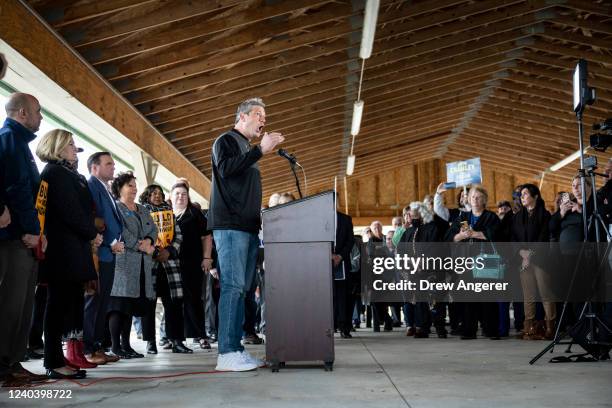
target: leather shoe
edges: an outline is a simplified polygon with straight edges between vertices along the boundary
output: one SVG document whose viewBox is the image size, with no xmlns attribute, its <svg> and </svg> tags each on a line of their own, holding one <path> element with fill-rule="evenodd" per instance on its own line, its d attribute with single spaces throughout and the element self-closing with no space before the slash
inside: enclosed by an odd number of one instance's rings
<svg viewBox="0 0 612 408">
<path fill-rule="evenodd" d="M 50 379 L 82 379 L 86 377 L 86 371 L 84 370 L 80 370 L 76 371 L 72 374 L 63 374 L 52 369 L 47 369 L 47 378 Z"/>
<path fill-rule="evenodd" d="M 340 336 L 341 334 L 341 338 L 349 339 L 353 337 L 349 331 L 341 331 Z"/>
<path fill-rule="evenodd" d="M 105 353 L 104 351 L 100 350 L 94 353 L 95 356 L 101 357 L 105 359 L 107 363 L 111 363 L 114 362 L 119 361 L 120 358 L 116 356 L 112 356 Z"/>
<path fill-rule="evenodd" d="M 90 363 L 98 365 L 103 365 L 107 363 L 107 359 L 103 356 L 100 355 L 96 353 L 91 353 L 93 354 L 89 354 L 85 355 L 85 359 Z"/>
<path fill-rule="evenodd" d="M 28 349 L 26 353 L 27 356 L 31 359 L 42 359 L 44 356 L 44 354 L 36 352 L 34 349 Z"/>
<path fill-rule="evenodd" d="M 129 359 L 133 358 L 129 354 L 122 350 L 112 351 L 112 350 L 107 353 L 106 354 L 112 358 L 125 359 Z"/>
<path fill-rule="evenodd" d="M 188 348 L 181 342 L 176 342 L 172 344 L 172 352 L 175 353 L 185 353 L 189 354 L 193 353 L 193 350 Z"/>
<path fill-rule="evenodd" d="M 415 329 L 414 327 L 409 327 L 406 332 L 406 336 L 410 337 L 415 335 L 416 330 Z"/>
<path fill-rule="evenodd" d="M 147 354 L 158 354 L 157 346 L 156 345 L 154 341 L 149 341 L 148 343 L 147 341 L 147 346 L 146 350 Z"/>
<path fill-rule="evenodd" d="M 127 349 L 123 349 L 124 352 L 130 356 L 130 358 L 144 358 L 144 354 L 139 353 L 134 350 L 131 348 Z"/>
</svg>

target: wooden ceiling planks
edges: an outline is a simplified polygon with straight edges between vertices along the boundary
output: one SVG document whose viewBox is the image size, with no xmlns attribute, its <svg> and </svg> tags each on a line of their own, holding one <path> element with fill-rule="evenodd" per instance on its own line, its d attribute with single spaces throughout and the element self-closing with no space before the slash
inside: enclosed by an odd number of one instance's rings
<svg viewBox="0 0 612 408">
<path fill-rule="evenodd" d="M 356 177 L 380 173 L 380 162 L 406 163 L 435 158 L 454 159 L 479 154 L 485 161 L 526 179 L 534 176 L 577 149 L 575 115 L 571 112 L 572 72 L 578 58 L 589 60 L 590 85 L 597 89 L 599 100 L 585 111 L 585 126 L 604 120 L 612 111 L 612 2 L 608 0 L 424 0 L 418 1 L 382 0 L 372 58 L 366 61 L 362 95 L 365 105 L 361 134 L 355 139 Z M 341 0 L 249 1 L 116 0 L 100 1 L 29 0 L 29 4 L 203 173 L 210 177 L 210 150 L 213 140 L 232 124 L 237 103 L 251 96 L 261 96 L 268 105 L 268 128 L 282 132 L 288 136 L 284 148 L 296 153 L 308 172 L 310 188 L 328 188 L 334 177 L 343 175 L 348 149 L 352 102 L 356 99 L 360 64 L 358 56 L 363 10 L 360 1 Z M 292 189 L 293 181 L 285 168 L 287 163 L 276 157 L 266 157 L 261 163 L 265 194 Z M 568 168 L 550 176 L 557 181 L 566 179 L 573 171 Z"/>
</svg>

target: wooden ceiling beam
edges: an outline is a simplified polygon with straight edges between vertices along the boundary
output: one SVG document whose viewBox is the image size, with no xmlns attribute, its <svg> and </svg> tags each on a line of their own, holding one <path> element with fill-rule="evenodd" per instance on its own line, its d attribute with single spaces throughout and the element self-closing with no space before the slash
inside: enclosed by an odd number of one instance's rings
<svg viewBox="0 0 612 408">
<path fill-rule="evenodd" d="M 223 109 L 217 109 L 217 113 L 222 110 L 223 114 L 215 115 L 209 112 L 205 111 L 185 117 L 180 120 L 176 120 L 160 122 L 153 120 L 151 121 L 164 133 L 176 131 L 189 127 L 209 123 L 213 117 L 218 121 L 227 121 L 234 113 L 224 108 Z M 478 65 L 478 61 L 469 58 L 469 62 L 463 62 L 456 64 L 431 64 L 431 66 L 421 67 L 401 71 L 402 81 L 410 82 L 413 78 L 415 82 L 419 82 L 419 77 L 426 77 L 439 72 L 445 72 L 452 74 L 466 68 L 472 68 Z M 399 74 L 396 70 L 392 70 L 392 65 L 384 70 L 377 70 L 376 73 L 382 75 L 364 79 L 364 81 L 374 87 L 379 83 L 390 84 L 389 76 L 383 76 L 383 74 L 395 75 Z M 491 65 L 500 64 L 510 60 L 513 58 L 504 54 L 498 55 L 493 53 L 490 57 L 481 59 L 483 67 Z M 378 95 L 377 88 L 369 88 L 363 92 L 365 96 L 367 93 L 368 106 L 372 105 L 370 101 Z M 284 102 L 285 105 L 291 104 L 293 108 L 303 110 L 309 106 L 304 97 L 300 102 L 299 107 L 290 102 Z M 341 106 L 346 107 L 346 95 L 338 95 L 336 106 Z M 272 115 L 287 114 L 286 109 L 279 109 L 275 106 L 270 117 L 270 121 Z M 319 102 L 322 94 L 318 94 L 309 98 Z M 431 88 L 431 92 L 442 87 L 436 87 L 434 83 Z M 479 77 L 472 78 L 474 83 L 478 81 Z M 330 106 L 331 101 L 325 101 L 327 106 Z M 315 79 L 317 75 L 313 73 L 311 75 Z M 159 120 L 159 115 L 154 117 Z M 373 92 L 372 96 L 369 92 Z M 396 94 L 400 91 L 395 91 Z"/>
<path fill-rule="evenodd" d="M 209 42 L 197 43 L 187 48 L 179 48 L 158 56 L 154 54 L 147 58 L 138 58 L 122 64 L 111 63 L 100 65 L 100 70 L 122 93 L 129 92 L 190 77 L 202 73 L 261 58 L 273 56 L 281 52 L 292 50 L 348 35 L 354 29 L 345 18 L 341 23 L 324 28 L 311 30 L 294 35 L 283 35 L 307 29 L 318 22 L 316 18 L 310 16 L 274 24 L 276 31 L 270 34 L 277 37 L 256 46 L 252 45 L 262 38 L 261 27 L 246 27 L 234 35 Z M 214 52 L 214 54 L 202 55 L 202 49 Z M 353 12 L 349 6 L 344 10 L 344 14 Z M 218 52 L 232 48 L 238 48 L 232 52 Z M 349 45 L 347 37 L 345 48 Z M 339 16 L 343 11 L 336 11 Z M 139 74 L 134 78 L 130 77 Z"/>
<path fill-rule="evenodd" d="M 157 122 L 183 118 L 192 115 L 200 115 L 212 108 L 220 107 L 216 97 L 219 91 L 227 95 L 227 86 L 221 86 L 217 92 L 213 92 L 206 90 L 193 92 L 183 95 L 179 95 L 173 98 L 139 106 L 142 111 L 149 114 L 150 120 Z M 441 68 L 445 66 L 439 60 L 452 53 L 433 51 L 428 54 L 430 56 L 424 60 L 431 63 L 426 65 L 421 65 L 422 61 L 418 58 L 409 58 L 415 65 L 408 65 L 406 59 L 405 69 L 421 69 L 424 73 L 429 70 L 434 71 L 437 63 Z M 263 93 L 267 89 L 262 83 L 262 87 L 243 91 L 236 94 L 231 98 L 228 97 L 224 98 L 225 103 L 233 107 L 248 96 L 251 96 L 260 89 Z M 476 60 L 482 57 L 494 55 L 495 49 L 501 53 L 509 52 L 514 49 L 514 45 L 506 43 L 505 48 L 495 47 L 491 53 L 481 54 L 469 53 L 467 47 L 460 47 L 460 51 L 466 51 L 466 54 Z M 336 79 L 333 84 L 325 83 L 323 88 L 313 85 L 314 89 L 313 94 L 326 90 L 345 87 L 346 81 L 341 81 Z M 496 41 L 511 41 L 515 38 L 507 36 L 502 37 L 496 36 Z M 216 98 L 213 104 L 208 103 L 201 104 L 204 98 Z M 240 88 L 253 88 L 248 83 L 244 83 Z M 250 84 L 254 83 L 259 85 L 258 78 L 254 77 L 253 81 Z M 288 80 L 288 87 L 294 88 L 291 80 Z M 277 103 L 269 98 L 265 99 L 272 104 Z M 447 62 L 450 67 L 456 64 Z M 458 63 L 463 63 L 466 61 L 460 59 Z M 386 61 L 387 65 L 395 61 Z M 367 72 L 374 68 L 369 66 Z M 518 33 L 512 33 L 513 35 L 521 35 Z M 376 61 L 376 56 L 371 58 Z M 478 44 L 473 47 L 479 48 Z M 406 55 L 405 50 L 402 54 Z M 298 68 L 298 73 L 301 72 Z M 476 43 L 483 43 L 479 41 Z"/>
<path fill-rule="evenodd" d="M 529 50 L 519 57 L 519 59 L 534 63 L 550 66 L 554 66 L 571 70 L 575 68 L 577 61 L 570 57 L 565 57 L 570 59 L 564 59 L 557 56 L 552 56 L 549 54 L 544 54 Z M 588 68 L 590 75 L 601 76 L 612 79 L 612 70 L 603 68 L 597 64 L 591 64 Z"/>
<path fill-rule="evenodd" d="M 132 9 L 127 9 L 103 20 L 81 25 L 77 27 L 68 27 L 60 30 L 60 34 L 76 48 L 115 37 L 168 24 L 174 22 L 221 10 L 240 4 L 240 0 L 213 0 L 189 2 L 182 0 L 170 0 L 163 2 L 155 2 Z"/>
<path fill-rule="evenodd" d="M 393 107 L 376 115 L 372 112 L 364 116 L 360 136 L 366 135 L 370 132 L 378 132 L 381 127 L 388 123 L 392 123 L 407 116 L 417 115 L 422 111 L 429 111 L 433 109 L 437 109 L 444 110 L 446 106 L 464 106 L 469 103 L 472 103 L 480 92 L 473 90 L 471 92 L 462 94 L 458 96 L 453 95 L 443 98 L 433 98 L 430 100 L 423 100 L 415 106 L 407 103 L 405 107 Z M 308 143 L 312 136 L 319 134 L 341 135 L 346 129 L 346 124 L 342 116 L 334 119 L 328 119 L 323 123 L 318 123 L 317 126 L 312 126 L 308 128 L 303 128 L 297 124 L 294 131 L 290 128 L 282 129 L 284 135 L 292 144 L 291 146 L 297 147 L 296 142 L 301 141 Z M 203 138 L 196 144 L 201 147 L 195 149 L 196 145 L 189 146 L 188 148 L 183 147 L 184 151 L 192 155 L 198 153 L 206 155 L 210 153 L 212 142 L 219 134 L 211 134 L 209 137 Z"/>
<path fill-rule="evenodd" d="M 525 71 L 521 71 L 512 67 L 508 68 L 514 71 L 507 79 L 524 83 L 535 86 L 535 87 L 545 89 L 550 89 L 565 94 L 568 102 L 572 102 L 573 88 L 569 82 L 565 84 L 560 82 L 561 80 L 557 79 L 554 81 L 535 77 L 534 75 L 530 76 L 523 74 L 529 69 L 525 67 Z M 612 111 L 612 92 L 599 88 L 597 94 L 597 104 L 596 108 Z"/>
<path fill-rule="evenodd" d="M 352 104 L 348 103 L 346 95 L 340 95 L 332 99 L 319 93 L 310 97 L 297 100 L 283 102 L 282 104 L 267 104 L 267 111 L 272 112 L 266 117 L 267 122 L 274 123 L 276 128 L 282 128 L 284 123 L 304 118 L 308 120 L 317 120 L 323 115 L 336 114 L 338 110 L 349 113 L 352 109 Z M 424 90 L 416 90 L 409 93 L 405 92 L 404 86 L 393 86 L 391 81 L 380 81 L 384 86 L 363 90 L 363 96 L 368 102 L 368 111 L 380 104 L 385 104 L 387 108 L 391 103 L 397 105 L 408 101 L 412 102 L 424 97 L 429 99 L 434 96 L 441 96 L 453 92 L 460 92 L 467 87 L 471 89 L 478 85 L 482 86 L 490 77 L 490 72 L 484 75 L 474 76 L 450 87 L 448 84 L 439 84 L 433 83 L 431 88 Z M 200 116 L 193 116 L 181 121 L 158 125 L 158 129 L 166 134 L 171 134 L 182 130 L 187 131 L 194 128 L 205 128 L 211 131 L 225 128 L 234 118 L 234 112 L 224 108 L 216 111 L 217 115 L 211 112 L 204 113 Z M 403 82 L 409 87 L 410 81 L 408 76 Z M 334 92 L 326 92 L 331 96 L 337 94 Z M 379 84 L 373 81 L 372 86 Z"/>
<path fill-rule="evenodd" d="M 307 60 L 292 64 L 290 58 L 263 59 L 238 65 L 229 70 L 225 70 L 212 74 L 202 74 L 161 86 L 128 94 L 127 97 L 145 113 L 162 110 L 161 105 L 143 103 L 170 96 L 177 95 L 169 106 L 175 108 L 181 105 L 194 104 L 206 96 L 197 92 L 186 94 L 183 98 L 179 93 L 224 82 L 232 83 L 242 77 L 242 87 L 251 86 L 255 83 L 262 85 L 269 81 L 284 79 L 316 70 L 321 70 L 339 64 L 346 64 L 351 60 L 345 52 L 324 56 L 312 55 L 313 50 L 302 50 L 307 54 L 299 57 L 313 57 Z M 367 62 L 367 73 L 378 66 L 401 62 L 404 67 L 420 67 L 426 71 L 429 66 L 457 64 L 471 59 L 476 60 L 493 55 L 512 51 L 521 47 L 513 42 L 531 34 L 527 31 L 520 29 L 457 45 L 440 51 L 437 47 L 437 42 L 432 42 L 430 50 L 425 53 L 415 56 L 400 48 L 373 55 Z M 167 118 L 182 118 L 180 110 Z M 345 44 L 340 44 L 340 49 L 344 51 Z M 271 73 L 269 80 L 267 73 Z M 159 113 L 163 117 L 166 113 Z"/>
<path fill-rule="evenodd" d="M 82 23 L 87 20 L 104 16 L 155 2 L 159 0 L 107 0 L 103 1 L 95 0 L 89 1 L 80 1 L 75 3 L 74 1 L 60 2 L 54 1 L 43 7 L 36 7 L 36 11 L 51 25 L 57 30 L 58 29 L 71 24 Z"/>
<path fill-rule="evenodd" d="M 542 154 L 546 154 L 550 153 L 558 155 L 567 155 L 567 151 L 571 151 L 574 145 L 568 142 L 560 143 L 556 140 L 539 137 L 539 135 L 534 137 L 533 134 L 527 134 L 509 129 L 504 129 L 504 126 L 500 125 L 495 128 L 484 124 L 485 120 L 471 122 L 464 130 L 484 137 L 488 137 L 492 140 L 500 140 L 503 144 L 506 140 L 517 146 L 525 147 Z"/>
<path fill-rule="evenodd" d="M 565 107 L 566 110 L 570 112 L 573 111 L 572 106 L 572 99 L 567 95 L 548 88 L 544 88 L 536 86 L 525 86 L 525 84 L 530 85 L 529 82 L 515 74 L 501 80 L 500 92 L 509 91 L 515 94 L 523 96 L 527 98 L 533 97 L 539 100 L 549 100 L 549 103 L 555 104 L 561 108 Z M 594 105 L 588 107 L 590 111 L 601 111 L 604 116 L 606 114 L 606 110 Z"/>
<path fill-rule="evenodd" d="M 94 66 L 99 64 L 168 46 L 176 46 L 180 43 L 220 32 L 228 29 L 228 20 L 224 18 L 203 20 L 199 19 L 193 19 L 179 26 L 165 27 L 154 32 L 139 33 L 114 46 L 99 49 L 89 60 Z M 293 0 L 288 2 L 282 2 L 275 4 L 259 6 L 234 13 L 231 17 L 231 28 L 234 30 L 243 26 L 255 24 L 284 15 L 323 5 L 330 0 L 315 1 L 311 0 Z"/>
<path fill-rule="evenodd" d="M 286 20 L 279 19 L 266 22 L 266 33 L 264 37 L 259 25 L 244 26 L 231 35 L 206 36 L 185 42 L 179 46 L 173 45 L 143 53 L 135 57 L 99 64 L 99 70 L 121 90 L 132 80 L 140 80 L 147 75 L 160 73 L 160 69 L 180 74 L 171 80 L 198 74 L 198 72 L 189 75 L 181 68 L 216 58 L 214 69 L 226 67 L 230 68 L 237 63 L 272 56 L 285 49 L 290 49 L 333 38 L 343 36 L 350 26 L 348 19 L 354 12 L 348 4 L 333 4 L 328 8 L 319 13 Z M 226 63 L 238 54 L 244 55 L 244 59 L 237 59 Z M 340 19 L 341 24 L 331 24 Z M 138 78 L 130 78 L 137 74 Z M 293 46 L 297 41 L 298 45 Z"/>
<path fill-rule="evenodd" d="M 210 181 L 172 145 L 126 101 L 117 94 L 92 68 L 77 57 L 72 49 L 63 42 L 34 14 L 20 2 L 4 2 L 0 15 L 0 25 L 3 29 L 2 39 L 73 97 L 113 127 L 172 173 L 189 178 L 195 191 L 207 198 L 210 191 Z"/>
<path fill-rule="evenodd" d="M 543 33 L 538 34 L 541 37 L 564 41 L 589 47 L 599 47 L 607 49 L 612 49 L 612 41 L 603 38 L 590 36 L 581 35 L 581 31 L 573 32 L 564 31 L 560 29 L 552 27 L 547 27 Z"/>
<path fill-rule="evenodd" d="M 612 17 L 612 5 L 603 3 L 597 3 L 591 0 L 569 0 L 563 4 L 562 7 L 569 8 L 574 10 L 579 11 L 596 14 L 609 17 Z"/>
<path fill-rule="evenodd" d="M 571 56 L 577 60 L 583 58 L 591 62 L 596 62 L 609 65 L 612 64 L 612 56 L 606 53 L 597 53 L 591 49 L 577 48 L 565 45 L 558 44 L 544 40 L 540 35 L 540 41 L 536 40 L 529 44 L 528 47 L 542 52 L 557 54 L 564 56 Z"/>
<path fill-rule="evenodd" d="M 477 68 L 471 71 L 460 72 L 442 79 L 434 75 L 422 75 L 423 81 L 417 82 L 413 85 L 411 84 L 404 88 L 407 93 L 421 90 L 426 88 L 428 84 L 439 86 L 449 86 L 455 83 L 465 81 L 465 76 L 466 72 L 470 72 L 472 76 L 489 75 L 493 75 L 497 72 L 505 70 L 495 65 L 491 67 Z M 208 126 L 197 126 L 192 128 L 165 135 L 174 143 L 180 141 L 176 146 L 185 147 L 198 143 L 197 139 L 201 139 L 201 135 L 208 131 Z M 385 87 L 391 91 L 397 89 L 397 85 L 392 84 L 395 82 L 407 83 L 408 81 L 399 74 L 387 77 L 387 81 L 380 83 L 375 83 L 368 86 L 364 86 L 364 96 L 371 89 L 377 86 L 381 86 Z M 443 78 L 447 73 L 442 74 L 439 73 Z M 281 131 L 284 129 L 277 129 Z"/>
<path fill-rule="evenodd" d="M 490 133 L 496 137 L 503 138 L 507 138 L 514 141 L 520 145 L 528 146 L 532 143 L 546 150 L 554 142 L 555 144 L 551 146 L 560 151 L 567 151 L 572 149 L 575 143 L 565 139 L 560 140 L 542 135 L 538 132 L 524 130 L 498 123 L 491 123 L 488 118 L 478 117 L 471 121 L 466 129 L 475 130 L 481 133 Z"/>
<path fill-rule="evenodd" d="M 579 18 L 576 14 L 569 16 L 560 16 L 551 20 L 556 23 L 561 24 L 568 26 L 582 29 L 587 30 L 591 32 L 597 32 L 608 36 L 612 35 L 612 28 L 609 21 L 605 22 L 597 21 L 592 18 L 588 19 L 584 18 Z"/>
<path fill-rule="evenodd" d="M 441 27 L 428 30 L 422 30 L 412 34 L 412 42 L 407 42 L 405 38 L 389 41 L 384 41 L 384 34 L 377 31 L 377 38 L 375 49 L 377 53 L 383 52 L 386 47 L 403 47 L 413 44 L 417 44 L 411 51 L 412 55 L 417 55 L 425 52 L 419 42 L 423 42 L 437 35 L 448 35 L 438 40 L 436 48 L 444 48 L 472 40 L 476 38 L 493 35 L 545 20 L 544 15 L 540 16 L 535 12 L 552 7 L 546 0 L 536 0 L 531 4 L 521 4 L 513 7 L 509 7 L 503 12 L 492 12 L 473 19 L 473 25 L 468 25 L 464 22 L 450 23 L 453 29 Z M 285 50 L 297 48 L 304 45 L 312 44 L 325 39 L 346 35 L 355 31 L 346 25 L 342 25 L 312 33 L 301 34 L 288 40 L 272 41 L 257 48 L 258 53 L 251 49 L 247 49 L 240 52 L 208 58 L 204 60 L 191 62 L 150 74 L 143 74 L 124 85 L 130 89 L 123 88 L 121 84 L 116 84 L 118 89 L 123 92 L 136 90 L 177 80 L 222 67 L 228 65 L 259 58 Z M 399 34 L 394 29 L 389 33 L 389 37 L 394 37 Z M 474 26 L 478 27 L 481 23 L 491 25 L 471 30 Z M 460 32 L 454 36 L 448 36 L 450 32 Z M 111 79 L 119 77 L 116 75 L 110 75 Z M 429 44 L 425 51 L 431 51 Z"/>
</svg>

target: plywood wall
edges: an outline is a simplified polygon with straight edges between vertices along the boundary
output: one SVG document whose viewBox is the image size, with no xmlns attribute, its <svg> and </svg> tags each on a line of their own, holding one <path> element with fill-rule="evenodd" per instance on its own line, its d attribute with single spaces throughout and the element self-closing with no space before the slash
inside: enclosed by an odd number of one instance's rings
<svg viewBox="0 0 612 408">
<path fill-rule="evenodd" d="M 349 214 L 364 224 L 373 219 L 380 219 L 383 223 L 388 224 L 393 216 L 400 215 L 402 208 L 413 201 L 422 200 L 425 195 L 434 193 L 438 184 L 446 180 L 446 167 L 444 161 L 437 159 L 410 164 L 390 166 L 386 169 L 381 163 L 381 171 L 372 175 L 352 177 L 347 178 L 348 208 Z M 488 207 L 492 210 L 496 208 L 496 203 L 501 200 L 512 201 L 512 192 L 515 186 L 529 182 L 539 185 L 539 180 L 516 176 L 485 165 L 482 170 L 483 184 L 489 193 Z M 554 197 L 558 191 L 568 191 L 570 186 L 569 179 L 567 185 L 561 185 L 545 182 L 542 189 L 542 195 L 551 211 L 554 207 Z M 339 182 L 339 210 L 345 211 L 345 204 L 344 183 Z M 449 207 L 455 207 L 455 192 L 446 192 L 446 202 Z"/>
</svg>

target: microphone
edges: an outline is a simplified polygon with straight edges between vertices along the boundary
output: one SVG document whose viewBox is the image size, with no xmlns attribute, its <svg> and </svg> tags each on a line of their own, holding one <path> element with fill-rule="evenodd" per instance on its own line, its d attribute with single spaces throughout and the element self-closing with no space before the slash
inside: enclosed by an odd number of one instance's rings
<svg viewBox="0 0 612 408">
<path fill-rule="evenodd" d="M 294 164 L 298 164 L 296 159 L 295 156 L 287 152 L 286 150 L 282 149 L 278 149 L 277 154 L 282 157 L 286 159 L 291 163 Z"/>
</svg>

